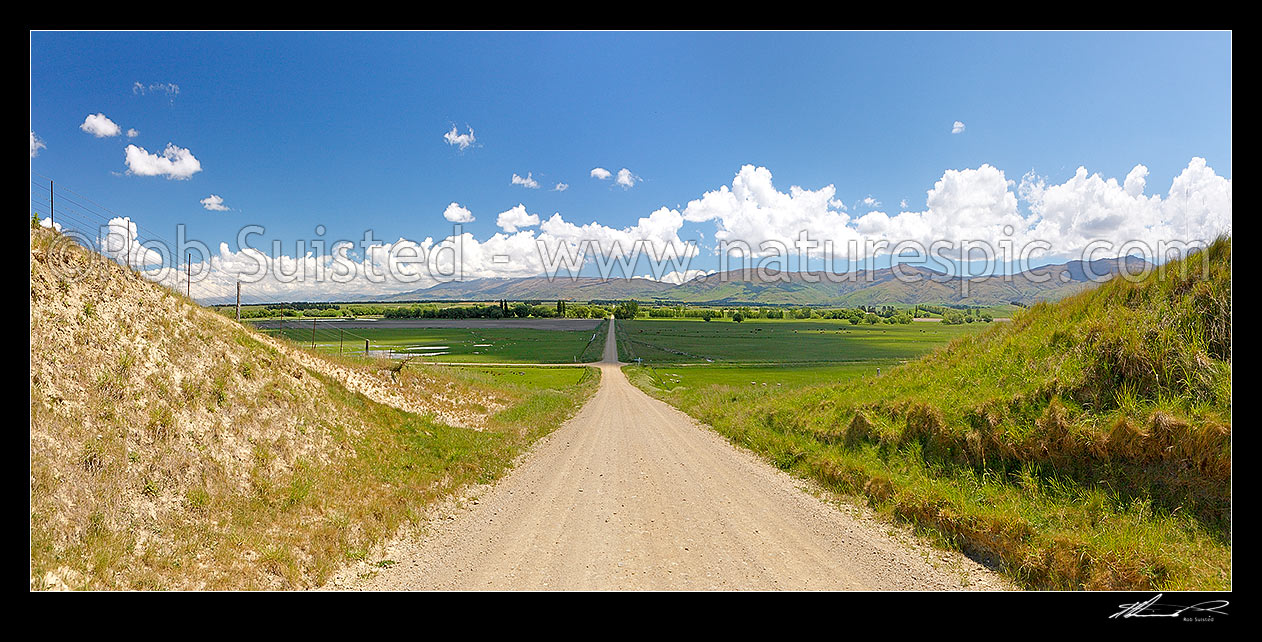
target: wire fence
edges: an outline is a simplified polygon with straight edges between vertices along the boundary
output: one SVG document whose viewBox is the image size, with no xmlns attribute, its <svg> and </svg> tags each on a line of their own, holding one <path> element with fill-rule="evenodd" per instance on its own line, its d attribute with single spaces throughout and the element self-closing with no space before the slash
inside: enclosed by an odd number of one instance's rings
<svg viewBox="0 0 1262 642">
<path fill-rule="evenodd" d="M 241 282 L 232 287 L 201 278 L 194 280 L 191 256 L 185 257 L 182 273 L 176 256 L 172 265 L 153 270 L 156 257 L 155 247 L 172 248 L 171 240 L 141 225 L 134 220 L 46 176 L 32 171 L 30 182 L 30 203 L 32 222 L 60 234 L 61 239 L 73 242 L 103 258 L 128 268 L 128 274 L 145 279 L 184 295 L 192 302 L 214 312 L 240 320 L 234 313 L 242 304 Z M 267 326 L 261 327 L 250 321 L 246 324 L 264 333 L 316 351 L 369 356 L 396 356 L 392 349 L 374 349 L 371 338 L 337 325 L 341 319 L 269 319 Z M 211 265 L 211 256 L 201 256 L 197 266 L 199 278 Z M 219 302 L 203 305 L 200 301 Z"/>
<path fill-rule="evenodd" d="M 394 358 L 402 354 L 395 351 L 389 346 L 373 348 L 371 339 L 342 326 L 343 320 L 313 318 L 309 319 L 271 319 L 261 320 L 254 325 L 255 329 L 268 335 L 281 338 L 316 351 L 353 355 L 359 355 Z"/>
</svg>

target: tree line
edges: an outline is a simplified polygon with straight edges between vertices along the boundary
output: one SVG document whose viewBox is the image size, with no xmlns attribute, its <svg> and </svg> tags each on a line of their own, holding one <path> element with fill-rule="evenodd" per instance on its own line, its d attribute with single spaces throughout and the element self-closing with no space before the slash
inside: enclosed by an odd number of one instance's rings
<svg viewBox="0 0 1262 642">
<path fill-rule="evenodd" d="M 385 310 L 382 316 L 389 318 L 487 318 L 495 319 L 508 318 L 604 318 L 611 314 L 609 310 L 601 306 L 575 304 L 560 300 L 553 305 L 541 303 L 519 302 L 510 304 L 506 299 L 492 304 L 444 307 L 434 304 L 422 304 L 394 307 Z"/>
<path fill-rule="evenodd" d="M 451 319 L 474 318 L 605 318 L 611 315 L 618 319 L 651 318 L 666 318 L 729 319 L 738 323 L 750 319 L 823 319 L 846 320 L 853 324 L 910 324 L 914 318 L 941 317 L 947 325 L 993 321 L 991 313 L 973 307 L 923 304 L 901 309 L 891 305 L 862 305 L 851 308 L 826 309 L 806 307 L 700 307 L 677 304 L 669 305 L 642 306 L 635 300 L 620 301 L 612 305 L 579 304 L 561 300 L 549 304 L 538 300 L 514 302 L 501 300 L 491 304 L 459 305 L 444 306 L 440 304 L 385 305 L 357 304 L 345 307 L 330 303 L 277 303 L 251 307 L 242 311 L 242 318 L 289 317 L 336 317 L 381 316 L 387 318 L 444 318 Z"/>
</svg>

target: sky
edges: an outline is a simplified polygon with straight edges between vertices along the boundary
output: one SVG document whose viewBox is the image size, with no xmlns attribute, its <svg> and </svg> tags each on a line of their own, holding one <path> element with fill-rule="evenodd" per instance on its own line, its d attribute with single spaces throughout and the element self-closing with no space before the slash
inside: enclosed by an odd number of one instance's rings
<svg viewBox="0 0 1262 642">
<path fill-rule="evenodd" d="M 1231 33 L 738 33 L 448 33 L 36 32 L 31 34 L 31 173 L 35 183 L 48 177 L 118 214 L 118 237 L 175 239 L 177 224 L 210 248 L 210 279 L 231 284 L 255 251 L 240 247 L 237 234 L 246 225 L 263 226 L 248 244 L 268 255 L 278 240 L 284 257 L 263 260 L 328 266 L 331 256 L 304 258 L 296 240 L 351 241 L 352 278 L 347 283 L 286 285 L 269 279 L 269 293 L 394 292 L 432 285 L 436 277 L 375 285 L 356 271 L 406 248 L 425 253 L 461 239 L 461 277 L 524 276 L 549 271 L 539 240 L 572 250 L 587 241 L 663 244 L 689 258 L 657 273 L 638 262 L 630 272 L 673 281 L 727 266 L 716 253 L 719 241 L 746 241 L 752 261 L 802 234 L 838 243 L 982 240 L 1048 244 L 1035 263 L 1078 257 L 1091 243 L 1207 239 L 1231 228 Z M 837 254 L 889 263 L 888 252 L 852 250 Z M 141 268 L 159 260 L 137 250 Z M 583 274 L 599 273 L 598 261 L 587 260 Z M 378 245 L 359 245 L 368 229 Z"/>
</svg>

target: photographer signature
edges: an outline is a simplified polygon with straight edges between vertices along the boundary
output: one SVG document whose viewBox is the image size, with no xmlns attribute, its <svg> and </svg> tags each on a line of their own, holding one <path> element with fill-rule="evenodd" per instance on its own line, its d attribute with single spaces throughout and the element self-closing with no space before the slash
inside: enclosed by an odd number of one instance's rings
<svg viewBox="0 0 1262 642">
<path fill-rule="evenodd" d="M 1225 600 L 1211 600 L 1188 606 L 1170 604 L 1160 605 L 1156 603 L 1162 598 L 1163 594 L 1158 594 L 1146 601 L 1119 605 L 1122 610 L 1108 617 L 1112 619 L 1117 618 L 1148 617 L 1166 617 L 1175 618 L 1183 615 L 1188 612 L 1222 615 L 1228 615 L 1222 609 L 1230 603 Z"/>
</svg>

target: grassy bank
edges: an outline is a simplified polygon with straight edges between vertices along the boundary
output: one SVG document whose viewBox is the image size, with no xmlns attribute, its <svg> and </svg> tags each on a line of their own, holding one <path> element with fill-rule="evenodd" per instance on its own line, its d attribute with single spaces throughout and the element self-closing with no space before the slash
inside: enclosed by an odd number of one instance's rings
<svg viewBox="0 0 1262 642">
<path fill-rule="evenodd" d="M 599 384 L 596 368 L 562 368 L 497 377 L 477 370 L 305 355 L 270 340 L 76 247 L 59 247 L 52 232 L 31 230 L 30 564 L 32 588 L 121 589 L 300 588 L 318 586 L 343 563 L 360 559 L 403 524 L 418 518 L 429 504 L 467 483 L 488 481 L 502 475 L 519 453 L 574 413 Z"/>
<path fill-rule="evenodd" d="M 1055 304 L 1040 304 L 979 335 L 960 337 L 927 357 L 873 376 L 782 391 L 746 385 L 666 386 L 647 368 L 626 367 L 632 381 L 783 467 L 843 493 L 859 496 L 892 518 L 909 521 L 944 544 L 993 561 L 1021 584 L 1032 588 L 1095 589 L 1217 589 L 1231 586 L 1231 243 L 1222 239 L 1206 251 L 1134 283 L 1118 279 Z"/>
</svg>

